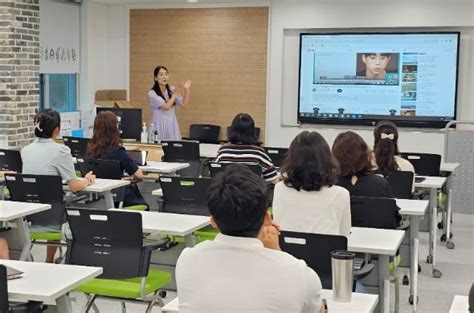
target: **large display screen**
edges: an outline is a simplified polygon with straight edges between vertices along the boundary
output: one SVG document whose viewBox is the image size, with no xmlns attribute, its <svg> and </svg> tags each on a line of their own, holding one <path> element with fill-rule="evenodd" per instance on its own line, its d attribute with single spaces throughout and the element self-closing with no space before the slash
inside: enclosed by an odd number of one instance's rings
<svg viewBox="0 0 474 313">
<path fill-rule="evenodd" d="M 300 34 L 300 58 L 298 104 L 298 123 L 309 123 L 363 125 L 372 125 L 381 120 L 391 120 L 400 126 L 431 127 L 442 127 L 448 122 L 456 117 L 456 103 L 459 33 L 441 33 L 348 33 L 326 34 Z"/>
</svg>

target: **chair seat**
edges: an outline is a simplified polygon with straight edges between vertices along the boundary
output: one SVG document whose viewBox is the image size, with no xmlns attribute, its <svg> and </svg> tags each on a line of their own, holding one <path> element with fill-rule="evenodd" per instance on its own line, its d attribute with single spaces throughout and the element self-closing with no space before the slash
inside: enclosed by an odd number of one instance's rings
<svg viewBox="0 0 474 313">
<path fill-rule="evenodd" d="M 102 296 L 118 298 L 135 299 L 140 298 L 140 290 L 141 278 L 122 279 L 98 279 L 100 278 L 93 279 L 75 289 L 77 291 Z M 146 280 L 145 295 L 152 293 L 162 288 L 166 285 L 171 282 L 172 278 L 170 273 L 150 269 Z"/>
<path fill-rule="evenodd" d="M 54 241 L 58 241 L 62 240 L 62 233 L 60 232 L 30 232 L 30 238 L 33 240 L 39 240 Z"/>
</svg>

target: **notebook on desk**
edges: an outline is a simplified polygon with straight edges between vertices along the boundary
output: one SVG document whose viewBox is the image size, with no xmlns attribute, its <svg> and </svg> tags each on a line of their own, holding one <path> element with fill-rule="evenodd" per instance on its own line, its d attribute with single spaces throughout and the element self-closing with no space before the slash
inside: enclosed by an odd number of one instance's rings
<svg viewBox="0 0 474 313">
<path fill-rule="evenodd" d="M 20 271 L 15 269 L 8 266 L 5 266 L 7 270 L 7 279 L 10 280 L 20 278 L 22 277 L 23 272 Z"/>
<path fill-rule="evenodd" d="M 147 159 L 148 151 L 136 150 L 126 150 L 127 154 L 136 162 L 138 166 L 143 166 L 147 165 Z"/>
<path fill-rule="evenodd" d="M 419 176 L 415 176 L 415 183 L 420 183 L 426 180 L 426 177 Z"/>
</svg>

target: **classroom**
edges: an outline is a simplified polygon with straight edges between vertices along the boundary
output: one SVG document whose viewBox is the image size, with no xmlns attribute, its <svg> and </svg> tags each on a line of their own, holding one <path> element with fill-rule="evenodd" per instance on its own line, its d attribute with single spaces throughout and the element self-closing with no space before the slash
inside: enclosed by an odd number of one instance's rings
<svg viewBox="0 0 474 313">
<path fill-rule="evenodd" d="M 472 91 L 474 84 L 474 1 L 466 0 L 4 0 L 0 6 L 0 312 L 230 312 L 272 313 L 277 312 L 474 312 L 474 109 Z"/>
</svg>

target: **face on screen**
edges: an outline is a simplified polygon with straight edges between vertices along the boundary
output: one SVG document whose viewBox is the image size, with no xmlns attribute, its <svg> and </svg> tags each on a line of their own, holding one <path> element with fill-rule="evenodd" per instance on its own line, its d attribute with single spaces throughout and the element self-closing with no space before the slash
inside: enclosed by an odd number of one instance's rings
<svg viewBox="0 0 474 313">
<path fill-rule="evenodd" d="M 362 60 L 366 66 L 366 77 L 370 79 L 384 79 L 386 71 L 386 68 L 390 59 L 389 55 L 378 53 L 374 53 L 376 54 L 362 55 Z"/>
</svg>

